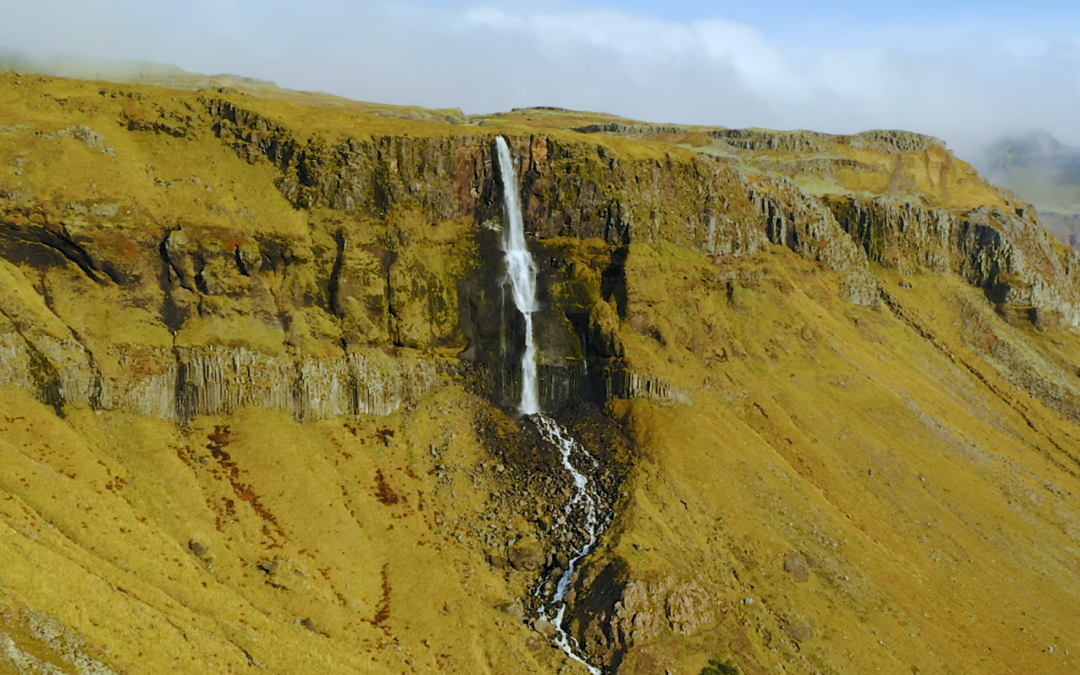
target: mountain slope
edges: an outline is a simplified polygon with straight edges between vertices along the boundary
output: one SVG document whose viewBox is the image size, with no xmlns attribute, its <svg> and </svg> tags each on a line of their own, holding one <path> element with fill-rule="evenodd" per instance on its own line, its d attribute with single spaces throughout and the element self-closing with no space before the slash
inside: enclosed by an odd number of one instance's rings
<svg viewBox="0 0 1080 675">
<path fill-rule="evenodd" d="M 369 104 L 332 104 L 258 86 L 191 90 L 0 74 L 0 641 L 4 672 L 585 672 L 555 647 L 535 612 L 577 536 L 564 515 L 570 487 L 559 457 L 515 411 L 523 322 L 506 295 L 499 237 L 503 197 L 493 138 L 505 135 L 515 156 L 530 247 L 540 267 L 537 323 L 542 403 L 600 460 L 589 472 L 614 504 L 612 524 L 572 585 L 567 624 L 592 663 L 611 673 L 699 673 L 713 660 L 744 673 L 1071 673 L 1079 646 L 1080 470 L 1080 315 L 1076 254 L 1049 238 L 1030 207 L 987 183 L 936 139 L 892 130 L 849 136 L 655 125 L 588 113 L 535 108 L 475 118 Z"/>
</svg>

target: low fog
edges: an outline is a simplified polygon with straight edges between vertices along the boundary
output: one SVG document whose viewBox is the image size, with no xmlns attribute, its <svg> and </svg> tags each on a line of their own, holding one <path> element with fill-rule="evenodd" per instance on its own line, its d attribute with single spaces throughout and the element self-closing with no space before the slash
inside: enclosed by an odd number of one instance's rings
<svg viewBox="0 0 1080 675">
<path fill-rule="evenodd" d="M 57 64 L 125 60 L 153 61 L 207 74 L 226 72 L 271 80 L 287 88 L 324 91 L 361 100 L 435 107 L 459 107 L 472 114 L 537 104 L 607 112 L 649 121 L 746 127 L 799 128 L 845 133 L 874 128 L 904 128 L 942 137 L 963 156 L 1004 134 L 1043 128 L 1067 143 L 1080 143 L 1074 112 L 1080 108 L 1080 45 L 1059 21 L 1055 31 L 1003 19 L 947 26 L 846 24 L 841 21 L 807 23 L 792 15 L 750 26 L 720 17 L 682 22 L 613 9 L 554 3 L 542 11 L 521 3 L 462 5 L 312 1 L 201 0 L 158 7 L 134 0 L 36 0 L 32 3 L 3 0 L 0 51 Z"/>
</svg>

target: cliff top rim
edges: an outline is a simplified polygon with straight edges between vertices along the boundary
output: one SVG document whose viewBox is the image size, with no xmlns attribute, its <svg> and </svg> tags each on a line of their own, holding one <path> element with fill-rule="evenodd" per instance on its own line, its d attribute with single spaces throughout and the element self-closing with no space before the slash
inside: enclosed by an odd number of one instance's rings
<svg viewBox="0 0 1080 675">
<path fill-rule="evenodd" d="M 447 127 L 507 127 L 504 134 L 512 136 L 543 129 L 592 134 L 597 132 L 634 138 L 666 136 L 655 140 L 673 141 L 672 136 L 692 136 L 706 134 L 716 139 L 757 139 L 765 146 L 773 139 L 796 139 L 857 145 L 871 142 L 916 145 L 923 149 L 932 146 L 947 147 L 942 139 L 912 131 L 893 129 L 872 129 L 849 134 L 836 134 L 803 129 L 731 128 L 721 125 L 671 123 L 636 120 L 612 113 L 578 110 L 553 105 L 537 105 L 487 113 L 465 114 L 461 108 L 426 108 L 421 106 L 363 101 L 323 92 L 284 88 L 271 81 L 232 73 L 209 75 L 187 71 L 175 65 L 146 61 L 92 61 L 73 59 L 30 60 L 15 54 L 0 54 L 0 85 L 9 85 L 11 79 L 19 80 L 32 75 L 62 87 L 64 81 L 104 85 L 123 85 L 136 89 L 165 89 L 247 97 L 259 100 L 285 102 L 308 108 L 327 109 L 417 123 L 431 123 Z M 695 145 L 693 138 L 677 144 Z"/>
</svg>

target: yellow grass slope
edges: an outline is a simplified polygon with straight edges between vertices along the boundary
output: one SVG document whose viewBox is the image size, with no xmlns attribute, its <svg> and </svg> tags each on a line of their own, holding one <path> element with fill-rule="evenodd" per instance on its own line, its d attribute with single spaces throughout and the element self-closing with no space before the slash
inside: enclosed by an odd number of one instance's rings
<svg viewBox="0 0 1080 675">
<path fill-rule="evenodd" d="M 635 596 L 638 625 L 654 621 L 671 629 L 644 629 L 622 668 L 630 672 L 697 672 L 709 658 L 731 659 L 745 672 L 924 673 L 1075 672 L 1080 626 L 1074 620 L 1080 598 L 1077 492 L 1080 488 L 1080 427 L 1007 381 L 1008 367 L 989 363 L 987 342 L 1011 344 L 1044 369 L 1072 378 L 1080 342 L 1074 332 L 1048 335 L 1003 323 L 973 289 L 941 277 L 883 278 L 904 320 L 886 306 L 857 309 L 835 301 L 816 269 L 777 251 L 727 271 L 735 292 L 726 294 L 706 265 L 682 268 L 693 290 L 672 282 L 655 286 L 655 264 L 637 269 L 640 307 L 652 307 L 668 347 L 641 339 L 651 366 L 692 390 L 693 406 L 665 408 L 639 402 L 619 405 L 644 452 L 613 530 L 609 559 L 591 562 L 594 570 L 620 557 L 642 588 L 669 594 L 666 607 Z M 686 348 L 701 325 L 711 327 L 712 368 Z M 696 320 L 666 325 L 661 318 L 677 316 L 681 302 L 692 306 Z M 978 324 L 992 327 L 972 344 L 963 331 Z M 1063 354 L 1070 355 L 1067 373 L 1052 364 Z"/>
<path fill-rule="evenodd" d="M 492 470 L 477 468 L 484 455 L 469 425 L 479 401 L 449 390 L 426 400 L 424 409 L 412 415 L 302 426 L 281 414 L 249 410 L 224 419 L 205 418 L 185 429 L 122 414 L 80 413 L 62 421 L 21 393 L 2 393 L 3 526 L 0 629 L 13 643 L 4 662 L 7 672 L 41 672 L 27 665 L 35 659 L 66 672 L 84 672 L 81 662 L 123 673 L 204 672 L 531 672 L 543 671 L 561 656 L 501 609 L 525 591 L 491 568 L 478 545 L 455 538 L 484 512 Z M 69 645 L 55 626 L 78 637 Z"/>
</svg>

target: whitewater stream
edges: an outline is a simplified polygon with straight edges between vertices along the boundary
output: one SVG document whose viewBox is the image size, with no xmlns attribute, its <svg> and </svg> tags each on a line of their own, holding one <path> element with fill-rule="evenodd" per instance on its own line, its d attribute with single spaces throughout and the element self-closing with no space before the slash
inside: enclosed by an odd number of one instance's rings
<svg viewBox="0 0 1080 675">
<path fill-rule="evenodd" d="M 596 460 L 555 420 L 540 411 L 537 375 L 536 350 L 533 333 L 533 313 L 537 311 L 537 267 L 526 245 L 516 170 L 505 138 L 498 137 L 496 141 L 504 198 L 504 207 L 507 225 L 503 230 L 502 241 L 507 263 L 507 274 L 516 307 L 525 317 L 525 348 L 522 358 L 522 393 L 519 408 L 521 413 L 531 417 L 542 437 L 561 452 L 563 465 L 573 478 L 574 491 L 566 507 L 567 522 L 582 522 L 587 538 L 586 543 L 574 553 L 558 581 L 554 595 L 545 603 L 547 620 L 556 628 L 555 642 L 569 657 L 585 666 L 592 675 L 603 674 L 579 655 L 577 641 L 564 630 L 565 599 L 580 561 L 592 551 L 608 521 L 600 519 L 600 499 L 585 475 L 574 466 L 570 456 L 584 457 L 596 464 Z"/>
<path fill-rule="evenodd" d="M 567 568 L 558 580 L 555 592 L 547 606 L 547 619 L 558 631 L 555 640 L 556 644 L 573 659 L 585 665 L 593 675 L 601 675 L 601 671 L 584 660 L 576 651 L 578 647 L 576 640 L 564 630 L 563 624 L 566 607 L 564 600 L 570 588 L 577 566 L 594 548 L 606 524 L 599 519 L 599 498 L 590 488 L 587 477 L 576 469 L 569 459 L 576 449 L 595 463 L 582 446 L 556 421 L 542 414 L 537 414 L 533 419 L 545 440 L 560 449 L 564 466 L 571 475 L 575 486 L 574 492 L 566 508 L 567 522 L 576 510 L 584 513 L 584 528 L 589 539 L 569 561 Z"/>
</svg>

